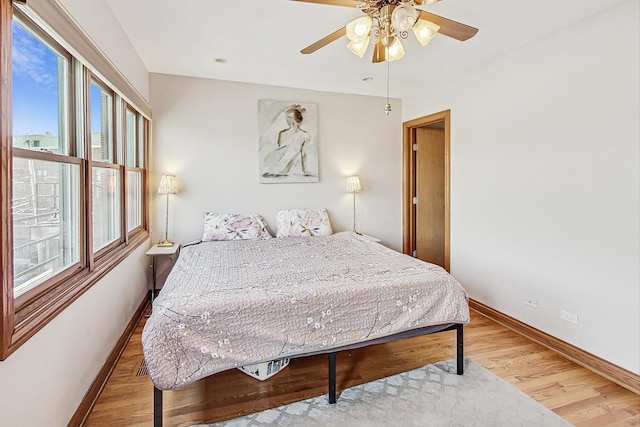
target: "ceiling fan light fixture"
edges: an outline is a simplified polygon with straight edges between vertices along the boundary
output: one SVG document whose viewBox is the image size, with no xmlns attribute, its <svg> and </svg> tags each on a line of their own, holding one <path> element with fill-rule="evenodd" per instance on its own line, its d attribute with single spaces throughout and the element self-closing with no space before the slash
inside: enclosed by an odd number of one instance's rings
<svg viewBox="0 0 640 427">
<path fill-rule="evenodd" d="M 396 38 L 392 45 L 387 48 L 386 60 L 390 62 L 401 59 L 405 55 L 405 51 L 402 44 L 398 38 Z"/>
<path fill-rule="evenodd" d="M 346 27 L 346 34 L 349 40 L 353 42 L 359 42 L 369 37 L 371 29 L 373 22 L 372 18 L 368 16 L 363 16 L 348 23 Z"/>
<path fill-rule="evenodd" d="M 373 63 L 379 63 L 385 61 L 386 61 L 386 52 L 387 48 L 384 47 L 381 40 L 378 40 L 374 45 L 373 55 L 372 59 Z"/>
<path fill-rule="evenodd" d="M 363 57 L 366 52 L 367 49 L 369 44 L 370 38 L 371 37 L 367 36 L 365 38 L 359 41 L 350 41 L 347 45 L 348 48 L 356 55 L 361 58 Z"/>
<path fill-rule="evenodd" d="M 418 19 L 419 15 L 419 11 L 415 9 L 412 5 L 407 3 L 404 3 L 394 8 L 391 17 L 391 22 L 395 30 L 401 32 L 409 30 L 415 24 Z"/>
<path fill-rule="evenodd" d="M 389 48 L 394 44 L 396 39 L 395 35 L 389 34 L 385 35 L 380 37 L 383 46 L 387 48 Z"/>
<path fill-rule="evenodd" d="M 429 21 L 419 19 L 413 27 L 414 34 L 422 46 L 426 46 L 435 36 L 438 32 L 440 28 L 439 26 Z"/>
</svg>

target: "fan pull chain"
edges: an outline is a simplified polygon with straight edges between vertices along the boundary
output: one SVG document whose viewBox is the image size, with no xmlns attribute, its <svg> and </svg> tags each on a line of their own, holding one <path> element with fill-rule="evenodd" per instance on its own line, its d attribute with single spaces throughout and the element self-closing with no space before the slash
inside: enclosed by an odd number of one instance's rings
<svg viewBox="0 0 640 427">
<path fill-rule="evenodd" d="M 391 109 L 391 105 L 389 101 L 389 97 L 390 77 L 390 63 L 391 62 L 387 61 L 387 101 L 386 105 L 385 110 L 384 109 L 386 115 L 389 116 L 392 110 Z"/>
</svg>

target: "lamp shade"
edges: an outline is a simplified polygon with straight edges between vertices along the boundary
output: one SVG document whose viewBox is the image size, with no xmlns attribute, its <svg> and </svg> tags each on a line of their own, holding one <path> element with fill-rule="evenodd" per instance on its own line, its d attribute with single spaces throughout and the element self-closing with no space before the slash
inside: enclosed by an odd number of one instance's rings
<svg viewBox="0 0 640 427">
<path fill-rule="evenodd" d="M 347 24 L 346 29 L 346 33 L 347 37 L 350 41 L 357 42 L 364 40 L 364 38 L 369 37 L 373 21 L 371 17 L 367 16 L 363 16 L 354 20 Z"/>
<path fill-rule="evenodd" d="M 346 192 L 351 193 L 359 192 L 362 190 L 361 183 L 360 179 L 358 175 L 353 175 L 355 176 L 351 176 L 347 177 L 346 186 Z"/>
<path fill-rule="evenodd" d="M 420 12 L 411 5 L 407 3 L 405 3 L 398 6 L 393 10 L 391 18 L 391 22 L 395 30 L 400 32 L 409 30 L 415 24 L 418 19 Z"/>
<path fill-rule="evenodd" d="M 347 46 L 352 52 L 361 58 L 363 57 L 366 52 L 369 43 L 370 37 L 366 36 L 368 37 L 363 38 L 362 41 L 349 41 L 349 42 Z"/>
<path fill-rule="evenodd" d="M 174 194 L 178 193 L 177 183 L 175 175 L 163 175 L 161 179 L 160 184 L 158 190 L 158 194 Z"/>
<path fill-rule="evenodd" d="M 386 60 L 390 62 L 401 59 L 405 55 L 405 51 L 400 40 L 396 37 L 392 44 L 387 48 L 387 55 Z"/>
<path fill-rule="evenodd" d="M 422 46 L 426 46 L 430 41 L 436 35 L 440 28 L 439 26 L 429 21 L 419 19 L 413 27 L 414 34 Z"/>
</svg>

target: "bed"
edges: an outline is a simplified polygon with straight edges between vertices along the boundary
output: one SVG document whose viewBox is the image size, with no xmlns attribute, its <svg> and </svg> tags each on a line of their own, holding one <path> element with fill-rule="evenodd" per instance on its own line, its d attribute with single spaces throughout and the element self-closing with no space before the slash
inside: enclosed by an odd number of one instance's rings
<svg viewBox="0 0 640 427">
<path fill-rule="evenodd" d="M 335 352 L 400 338 L 447 330 L 457 330 L 458 374 L 462 374 L 463 325 L 469 321 L 468 299 L 464 288 L 442 268 L 399 253 L 352 232 L 343 232 L 324 236 L 279 238 L 204 242 L 184 247 L 159 296 L 154 300 L 152 313 L 143 330 L 142 342 L 145 358 L 154 387 L 154 425 L 162 426 L 162 391 L 176 389 L 223 370 L 274 360 L 324 353 L 329 354 L 329 402 L 336 401 Z"/>
</svg>

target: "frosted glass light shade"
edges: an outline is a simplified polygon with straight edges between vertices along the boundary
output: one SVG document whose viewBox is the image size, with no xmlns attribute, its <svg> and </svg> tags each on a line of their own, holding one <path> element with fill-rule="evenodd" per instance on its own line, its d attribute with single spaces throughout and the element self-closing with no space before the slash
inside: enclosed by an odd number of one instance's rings
<svg viewBox="0 0 640 427">
<path fill-rule="evenodd" d="M 436 35 L 440 28 L 439 26 L 429 21 L 419 19 L 413 27 L 414 34 L 422 46 L 426 46 L 430 41 Z"/>
<path fill-rule="evenodd" d="M 349 193 L 353 193 L 362 191 L 361 183 L 360 179 L 358 175 L 353 175 L 355 176 L 351 176 L 347 177 L 346 186 L 346 192 Z"/>
<path fill-rule="evenodd" d="M 350 41 L 348 42 L 347 46 L 353 53 L 361 58 L 363 57 L 366 52 L 370 39 L 369 35 L 365 37 L 365 38 L 360 41 Z"/>
<path fill-rule="evenodd" d="M 390 62 L 401 59 L 405 55 L 405 51 L 402 44 L 398 38 L 396 37 L 394 42 L 388 47 L 387 51 L 386 60 Z"/>
<path fill-rule="evenodd" d="M 178 192 L 176 177 L 173 175 L 163 175 L 161 179 L 160 184 L 158 190 L 158 194 L 177 194 Z"/>
<path fill-rule="evenodd" d="M 369 37 L 370 32 L 373 22 L 372 18 L 368 16 L 363 16 L 348 23 L 346 27 L 346 34 L 349 40 L 353 42 L 358 42 L 362 41 L 365 37 Z"/>
<path fill-rule="evenodd" d="M 406 3 L 396 7 L 393 11 L 391 18 L 391 22 L 395 30 L 400 32 L 409 30 L 416 22 L 419 15 L 419 11 L 412 6 Z"/>
</svg>

